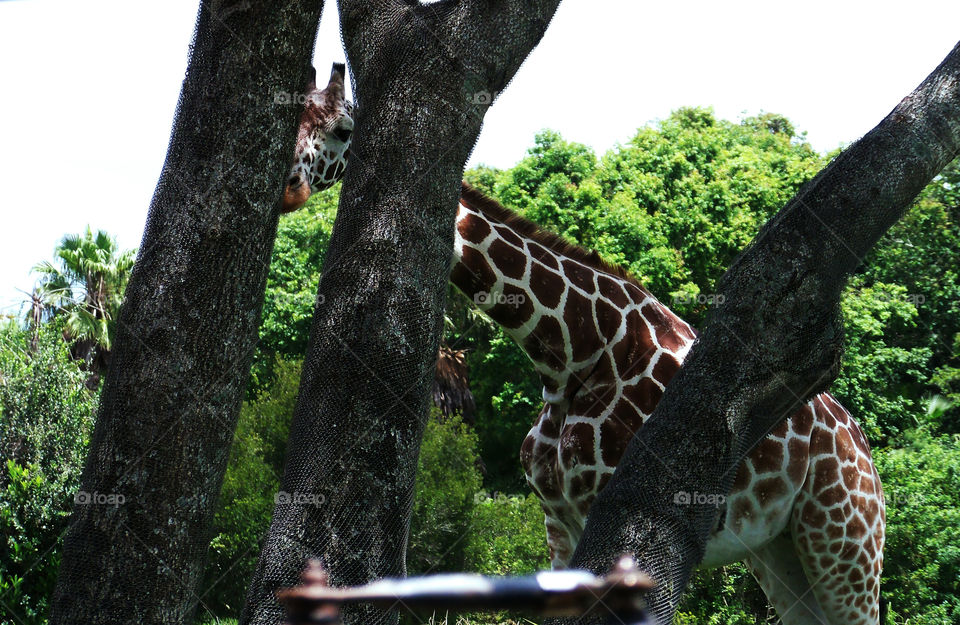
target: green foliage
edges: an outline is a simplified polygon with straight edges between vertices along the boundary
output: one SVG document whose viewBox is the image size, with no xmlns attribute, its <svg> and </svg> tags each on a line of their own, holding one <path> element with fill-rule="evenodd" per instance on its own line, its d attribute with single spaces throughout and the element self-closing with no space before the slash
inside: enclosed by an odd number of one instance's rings
<svg viewBox="0 0 960 625">
<path fill-rule="evenodd" d="M 242 405 L 229 462 L 214 521 L 214 537 L 211 543 L 209 560 L 200 591 L 202 606 L 218 616 L 238 617 L 243 606 L 248 583 L 260 552 L 261 542 L 272 517 L 275 496 L 279 489 L 288 434 L 300 378 L 301 366 L 300 361 L 289 361 L 278 358 L 272 368 L 275 376 L 271 384 L 250 401 Z"/>
<path fill-rule="evenodd" d="M 641 128 L 627 144 L 615 148 L 598 161 L 587 147 L 563 141 L 557 133 L 546 131 L 538 134 L 527 159 L 496 177 L 488 171 L 478 172 L 477 179 L 505 204 L 550 229 L 599 252 L 609 260 L 625 266 L 661 297 L 695 288 L 704 293 L 713 293 L 716 280 L 771 214 L 782 206 L 823 165 L 822 159 L 794 133 L 792 126 L 783 118 L 769 113 L 737 124 L 716 119 L 709 109 L 678 109 L 656 127 Z M 681 301 L 677 311 L 696 322 L 702 318 L 703 306 Z"/>
<path fill-rule="evenodd" d="M 480 437 L 480 448 L 488 474 L 486 482 L 489 488 L 511 492 L 526 492 L 527 488 L 519 460 L 520 445 L 530 428 L 543 403 L 541 387 L 526 355 L 513 340 L 498 327 L 491 332 L 489 340 L 483 347 L 470 351 L 467 359 L 471 380 L 471 388 L 478 406 L 477 430 Z"/>
<path fill-rule="evenodd" d="M 940 431 L 949 432 L 960 432 L 960 367 L 946 364 L 936 370 L 931 378 L 931 382 L 944 396 L 936 395 L 931 399 L 938 404 L 938 409 L 930 411 L 931 421 Z M 955 339 L 951 361 L 956 362 L 960 361 L 960 333 Z"/>
<path fill-rule="evenodd" d="M 462 570 L 464 566 L 464 539 L 468 532 L 477 493 L 480 489 L 482 480 L 478 467 L 477 437 L 457 416 L 440 422 L 440 412 L 434 408 L 426 426 L 419 457 L 407 560 L 409 570 L 412 574 Z"/>
<path fill-rule="evenodd" d="M 875 450 L 874 456 L 884 488 L 887 510 L 887 527 L 884 568 L 881 588 L 882 596 L 890 605 L 890 622 L 937 625 L 960 622 L 960 436 L 933 436 L 921 429 L 907 437 L 906 446 L 900 449 Z"/>
<path fill-rule="evenodd" d="M 467 570 L 493 575 L 524 575 L 550 567 L 545 535 L 543 511 L 535 495 L 530 493 L 525 496 L 508 496 L 500 495 L 492 497 L 481 494 L 475 508 L 465 550 Z"/>
<path fill-rule="evenodd" d="M 926 350 L 929 356 L 926 366 L 918 371 L 915 358 L 908 358 L 895 366 L 894 379 L 886 372 L 874 382 L 862 375 L 864 394 L 883 395 L 891 382 L 902 397 L 913 399 L 914 405 L 899 413 L 903 418 L 902 423 L 888 423 L 891 427 L 882 431 L 882 436 L 893 436 L 930 417 L 935 417 L 937 430 L 942 433 L 960 432 L 960 337 L 960 201 L 960 158 L 951 163 L 922 193 L 903 219 L 891 228 L 865 259 L 861 272 L 852 283 L 854 287 L 869 286 L 880 283 L 900 286 L 903 299 L 914 304 L 916 311 L 907 327 L 898 322 L 888 329 L 881 342 L 903 351 L 897 357 Z M 951 401 L 951 406 L 929 417 L 915 405 L 917 399 L 930 395 L 940 395 Z M 897 412 L 886 417 L 896 422 Z M 846 368 L 852 372 L 857 366 Z"/>
<path fill-rule="evenodd" d="M 919 392 L 929 377 L 928 362 L 932 355 L 930 348 L 913 346 L 899 338 L 912 333 L 916 327 L 918 315 L 917 304 L 904 286 L 879 282 L 861 288 L 862 279 L 852 280 L 841 301 L 846 333 L 846 351 L 843 359 L 842 373 L 831 389 L 863 428 L 867 438 L 877 444 L 885 443 L 902 432 L 919 424 L 924 408 Z"/>
<path fill-rule="evenodd" d="M 410 574 L 422 574 L 446 571 L 469 571 L 492 575 L 523 575 L 549 567 L 542 510 L 535 496 L 491 496 L 480 490 L 482 480 L 478 468 L 477 435 L 461 423 L 458 417 L 441 422 L 435 409 L 427 424 L 420 453 L 407 559 Z M 467 621 L 473 623 L 498 623 L 514 621 L 519 616 L 506 613 L 469 615 Z"/>
<path fill-rule="evenodd" d="M 271 260 L 267 282 L 258 345 L 252 370 L 251 397 L 273 378 L 272 366 L 277 356 L 302 359 L 306 350 L 320 276 L 320 271 L 334 222 L 340 188 L 339 183 L 333 187 L 313 195 L 302 209 L 281 218 Z"/>
<path fill-rule="evenodd" d="M 80 473 L 94 418 L 97 397 L 84 387 L 84 375 L 70 356 L 67 344 L 63 343 L 59 323 L 41 326 L 34 348 L 30 333 L 9 326 L 0 331 L 0 456 L 4 461 L 0 468 L 0 596 L 8 616 L 0 617 L 0 623 L 44 623 L 47 604 L 55 582 L 59 559 L 59 547 L 79 485 Z"/>
<path fill-rule="evenodd" d="M 695 572 L 687 591 L 682 600 L 674 621 L 674 625 L 753 625 L 767 620 L 768 607 L 766 597 L 744 565 L 739 563 L 717 568 Z"/>
</svg>

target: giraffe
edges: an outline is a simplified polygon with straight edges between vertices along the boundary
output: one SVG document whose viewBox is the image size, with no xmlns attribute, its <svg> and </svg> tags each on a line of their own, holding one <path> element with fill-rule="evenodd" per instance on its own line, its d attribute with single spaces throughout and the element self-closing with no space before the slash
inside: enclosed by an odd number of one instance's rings
<svg viewBox="0 0 960 625">
<path fill-rule="evenodd" d="M 304 205 L 312 193 L 328 188 L 342 178 L 346 166 L 353 129 L 353 105 L 345 96 L 344 78 L 345 64 L 334 63 L 327 86 L 321 90 L 316 86 L 316 70 L 311 67 L 307 88 L 302 97 L 304 107 L 299 122 L 294 162 L 286 183 L 281 205 L 281 213 L 287 213 L 298 209 Z"/>
<path fill-rule="evenodd" d="M 542 504 L 552 567 L 565 568 L 582 534 L 591 502 L 610 478 L 630 439 L 648 418 L 694 342 L 695 330 L 672 312 L 623 269 L 604 262 L 596 252 L 575 246 L 507 209 L 464 183 L 456 217 L 450 281 L 520 344 L 542 381 L 544 404 L 519 452 L 528 483 Z M 729 495 L 676 492 L 677 505 L 717 505 L 720 519 L 711 534 L 701 567 L 713 567 L 743 560 L 785 625 L 878 624 L 885 514 L 882 489 L 865 436 L 850 414 L 827 392 L 814 397 L 765 436 L 739 466 Z M 315 188 L 302 184 L 304 153 L 311 141 L 297 141 L 297 156 L 285 195 L 284 209 L 296 210 Z M 324 120 L 304 114 L 299 137 L 316 137 Z M 287 205 L 286 198 L 297 193 L 296 201 Z"/>
<path fill-rule="evenodd" d="M 456 220 L 455 245 L 451 282 L 506 331 L 530 357 L 543 385 L 544 405 L 521 447 L 521 460 L 528 482 L 541 501 L 553 567 L 565 568 L 583 531 L 590 505 L 611 476 L 630 439 L 648 418 L 694 342 L 695 330 L 672 312 L 623 269 L 604 262 L 597 253 L 573 245 L 512 212 L 464 183 Z M 785 625 L 877 624 L 879 616 L 879 591 L 885 516 L 883 494 L 867 440 L 850 414 L 827 392 L 814 397 L 765 436 L 738 467 L 730 495 L 676 492 L 677 505 L 715 505 L 720 509 L 719 520 L 711 534 L 701 566 L 712 567 L 744 560 Z"/>
</svg>

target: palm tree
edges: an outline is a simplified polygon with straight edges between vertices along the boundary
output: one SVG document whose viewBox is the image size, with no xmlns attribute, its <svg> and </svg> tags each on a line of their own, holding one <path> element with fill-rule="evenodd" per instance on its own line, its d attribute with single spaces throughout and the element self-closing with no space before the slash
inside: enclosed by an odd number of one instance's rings
<svg viewBox="0 0 960 625">
<path fill-rule="evenodd" d="M 72 343 L 71 351 L 75 358 L 83 360 L 94 374 L 96 382 L 107 367 L 120 306 L 135 257 L 135 250 L 119 250 L 116 240 L 104 231 L 98 230 L 95 235 L 89 226 L 83 235 L 66 235 L 55 249 L 55 262 L 43 261 L 32 269 L 41 276 L 33 297 L 34 301 L 43 303 L 43 312 L 39 316 L 34 309 L 31 322 L 35 324 L 42 318 L 49 319 L 60 316 L 64 317 L 64 338 Z"/>
</svg>

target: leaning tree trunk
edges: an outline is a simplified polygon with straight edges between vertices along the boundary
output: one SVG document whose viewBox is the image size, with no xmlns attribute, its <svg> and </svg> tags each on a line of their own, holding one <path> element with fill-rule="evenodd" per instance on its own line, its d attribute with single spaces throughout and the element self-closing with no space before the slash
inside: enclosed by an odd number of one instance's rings
<svg viewBox="0 0 960 625">
<path fill-rule="evenodd" d="M 111 365 L 105 380 L 97 422 L 66 539 L 50 617 L 50 623 L 191 623 L 198 600 L 197 586 L 209 540 L 211 524 L 257 337 L 260 312 L 282 190 L 289 166 L 300 111 L 275 95 L 300 91 L 306 83 L 322 0 L 282 5 L 262 0 L 236 4 L 204 0 L 201 4 L 189 66 L 183 85 L 167 159 L 151 206 L 141 247 L 126 293 Z"/>
<path fill-rule="evenodd" d="M 934 72 L 869 133 L 843 153 L 793 198 L 763 229 L 721 280 L 719 291 L 725 304 L 714 309 L 689 355 L 648 422 L 632 440 L 613 477 L 593 505 L 571 566 L 605 572 L 623 552 L 636 553 L 641 569 L 650 572 L 660 585 L 650 600 L 660 623 L 670 623 L 677 603 L 695 565 L 702 559 L 705 543 L 718 513 L 714 506 L 675 506 L 674 495 L 677 491 L 729 494 L 737 465 L 754 445 L 809 397 L 824 390 L 837 374 L 843 329 L 838 314 L 839 299 L 848 277 L 883 233 L 897 221 L 923 187 L 960 152 L 960 44 Z"/>
<path fill-rule="evenodd" d="M 323 268 L 311 336 L 289 439 L 287 462 L 280 495 L 241 619 L 243 623 L 279 623 L 282 613 L 274 595 L 276 588 L 294 584 L 308 557 L 322 558 L 334 584 L 353 584 L 403 572 L 414 476 L 440 334 L 453 246 L 454 220 L 464 164 L 477 138 L 486 109 L 543 34 L 560 0 L 449 1 L 423 5 L 397 0 L 343 0 L 339 3 L 345 45 L 353 74 L 356 100 L 355 130 L 337 218 Z M 363 619 L 364 624 L 395 620 L 397 615 L 371 611 L 346 614 L 348 622 Z"/>
</svg>

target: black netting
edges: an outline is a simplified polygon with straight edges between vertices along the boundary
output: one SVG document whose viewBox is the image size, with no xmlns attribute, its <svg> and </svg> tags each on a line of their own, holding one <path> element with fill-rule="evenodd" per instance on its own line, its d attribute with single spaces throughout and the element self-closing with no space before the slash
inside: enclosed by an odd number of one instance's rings
<svg viewBox="0 0 960 625">
<path fill-rule="evenodd" d="M 313 1 L 281 9 L 268 2 L 229 6 L 202 2 L 165 164 L 159 179 L 113 341 L 111 363 L 102 388 L 96 425 L 61 553 L 59 577 L 50 605 L 50 623 L 190 623 L 203 599 L 198 588 L 210 539 L 210 529 L 257 340 L 264 289 L 277 223 L 278 195 L 286 176 L 299 110 L 276 100 L 277 93 L 294 91 L 304 83 L 321 4 Z M 118 76 L 116 98 L 134 107 Z"/>
<path fill-rule="evenodd" d="M 308 557 L 321 559 L 334 585 L 363 583 L 371 579 L 402 574 L 418 451 L 434 380 L 452 252 L 453 222 L 464 164 L 478 136 L 483 116 L 497 93 L 541 35 L 557 3 L 509 3 L 495 10 L 484 3 L 389 4 L 374 12 L 365 2 L 340 4 L 345 45 L 356 98 L 356 129 L 332 238 L 326 257 L 290 440 L 282 489 L 294 502 L 313 501 L 317 505 L 278 504 L 251 589 L 243 622 L 276 622 L 282 615 L 273 590 L 295 584 Z M 379 611 L 365 610 L 347 617 L 376 623 L 397 618 Z"/>
<path fill-rule="evenodd" d="M 464 165 L 480 131 L 484 113 L 546 29 L 558 2 L 389 2 L 341 1 L 345 45 L 356 93 L 355 134 L 334 231 L 324 265 L 276 510 L 249 593 L 243 623 L 278 623 L 283 616 L 274 591 L 296 584 L 307 559 L 319 558 L 337 586 L 402 574 L 417 458 L 435 373 L 451 257 L 454 215 Z M 249 371 L 276 222 L 277 196 L 289 169 L 277 166 L 278 155 L 293 145 L 293 112 L 255 100 L 293 87 L 273 75 L 302 73 L 309 47 L 300 40 L 316 26 L 320 6 L 254 4 L 234 8 L 203 4 L 166 167 L 160 181 L 121 322 L 121 330 L 83 480 L 83 492 L 126 496 L 126 506 L 77 506 L 63 552 L 63 566 L 50 622 L 183 622 L 192 616 L 211 520 Z M 822 226 L 810 224 L 826 200 L 808 192 L 793 211 L 796 234 L 826 243 L 797 255 L 840 254 L 832 236 L 847 244 L 895 217 L 915 191 L 898 188 L 898 179 L 928 181 L 943 154 L 928 157 L 926 144 L 901 160 L 885 158 L 894 148 L 880 142 L 838 163 L 820 182 L 848 171 L 839 165 L 861 156 L 889 187 L 834 187 L 828 214 L 864 197 L 896 208 Z M 658 614 L 666 620 L 687 577 L 713 519 L 677 517 L 659 528 L 660 541 L 640 561 L 664 588 Z M 734 459 L 728 430 L 742 434 L 747 408 L 770 399 L 760 370 L 754 378 L 720 377 L 724 383 L 743 383 L 744 395 L 727 394 L 716 422 L 723 424 L 698 446 Z M 609 515 L 616 522 L 594 531 L 597 551 L 579 560 L 600 573 L 608 570 L 623 548 L 646 536 L 630 519 Z M 787 345 L 787 358 L 808 358 L 800 375 L 779 361 L 774 370 L 801 394 L 810 388 L 808 375 L 823 359 L 805 356 L 804 343 L 820 341 L 824 321 Z M 657 511 L 663 493 L 626 491 L 621 507 Z M 347 622 L 392 623 L 395 613 L 363 608 L 347 614 Z M 706 492 L 725 492 L 732 478 L 725 472 L 705 478 Z M 779 267 L 789 269 L 791 248 L 773 250 Z M 853 270 L 848 259 L 830 266 L 840 274 Z M 758 336 L 780 326 L 750 328 Z M 710 383 L 703 383 L 701 397 L 712 397 Z M 872 241 L 851 248 L 861 256 Z M 731 353 L 730 345 L 719 339 L 720 353 Z M 956 126 L 939 134 L 957 136 Z"/>
</svg>

